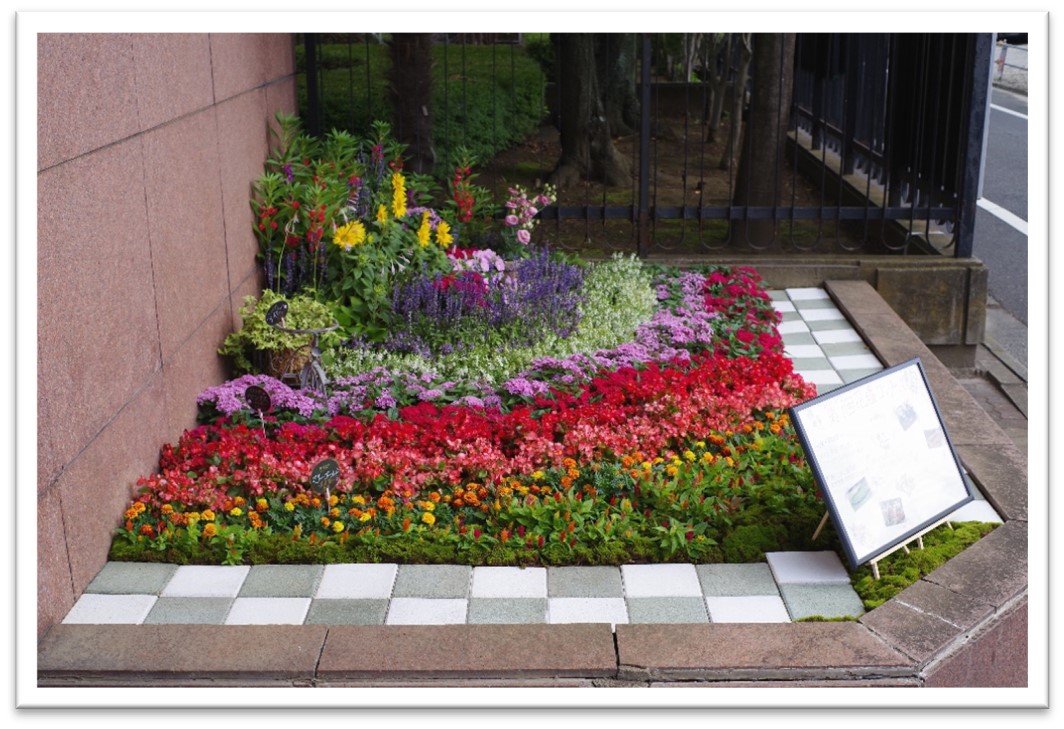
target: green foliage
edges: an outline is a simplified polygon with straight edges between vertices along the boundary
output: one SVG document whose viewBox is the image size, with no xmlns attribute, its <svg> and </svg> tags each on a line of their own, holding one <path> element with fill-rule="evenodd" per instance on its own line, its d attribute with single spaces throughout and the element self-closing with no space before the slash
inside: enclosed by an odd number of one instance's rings
<svg viewBox="0 0 1064 729">
<path fill-rule="evenodd" d="M 297 295 L 287 298 L 268 289 L 258 298 L 251 296 L 245 297 L 244 305 L 241 309 L 242 329 L 228 335 L 218 353 L 233 358 L 234 369 L 240 374 L 257 371 L 252 359 L 255 352 L 273 352 L 287 350 L 296 350 L 307 346 L 310 340 L 309 336 L 291 334 L 280 331 L 266 322 L 266 313 L 273 304 L 279 301 L 288 301 L 288 310 L 283 326 L 292 329 L 324 328 L 333 324 L 329 307 L 305 295 Z M 322 336 L 321 341 L 324 349 L 339 344 L 340 337 L 333 331 Z"/>
<path fill-rule="evenodd" d="M 442 177 L 448 174 L 459 147 L 466 147 L 477 159 L 488 159 L 524 139 L 537 129 L 545 111 L 544 76 L 540 67 L 522 48 L 451 44 L 435 44 L 432 111 L 434 143 L 439 161 L 437 173 Z M 319 47 L 323 106 L 323 128 L 345 129 L 355 134 L 365 134 L 374 120 L 394 116 L 387 89 L 388 70 L 391 63 L 387 46 L 371 44 L 326 43 Z M 300 109 L 307 110 L 305 75 L 300 74 L 297 92 Z M 297 67 L 303 68 L 303 48 L 297 45 Z"/>
<path fill-rule="evenodd" d="M 857 569 L 852 576 L 853 585 L 867 610 L 871 610 L 887 601 L 907 587 L 933 571 L 1000 525 L 993 523 L 965 522 L 951 525 L 943 525 L 923 536 L 924 550 L 911 545 L 909 554 L 900 549 L 879 562 L 880 579 L 876 580 L 870 565 L 865 565 Z"/>
</svg>

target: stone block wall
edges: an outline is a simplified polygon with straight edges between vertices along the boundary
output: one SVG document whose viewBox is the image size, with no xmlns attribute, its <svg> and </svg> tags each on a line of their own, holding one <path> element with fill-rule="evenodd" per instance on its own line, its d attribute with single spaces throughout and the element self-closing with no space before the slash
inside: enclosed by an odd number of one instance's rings
<svg viewBox="0 0 1064 729">
<path fill-rule="evenodd" d="M 260 288 L 249 198 L 251 185 L 268 153 L 270 124 L 276 111 L 295 112 L 294 54 L 291 34 L 39 34 L 38 39 L 38 262 L 38 635 L 60 620 L 106 561 L 110 538 L 135 487 L 136 478 L 157 466 L 159 448 L 195 423 L 195 396 L 205 387 L 224 380 L 223 362 L 214 354 L 227 333 L 238 326 L 241 300 Z"/>
</svg>

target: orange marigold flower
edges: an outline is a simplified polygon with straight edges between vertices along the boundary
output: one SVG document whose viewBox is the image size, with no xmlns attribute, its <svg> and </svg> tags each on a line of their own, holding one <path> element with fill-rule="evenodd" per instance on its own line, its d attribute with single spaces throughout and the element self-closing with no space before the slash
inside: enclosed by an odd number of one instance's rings
<svg viewBox="0 0 1064 729">
<path fill-rule="evenodd" d="M 435 503 L 439 503 L 441 499 L 441 496 L 439 492 L 434 491 L 429 493 L 428 497 L 431 502 Z"/>
<path fill-rule="evenodd" d="M 567 469 L 571 469 L 575 468 L 576 464 L 575 460 L 567 457 L 562 462 L 563 466 Z"/>
<path fill-rule="evenodd" d="M 259 498 L 256 502 L 256 511 L 260 512 L 264 512 L 268 510 L 269 506 L 268 501 L 264 498 Z"/>
<path fill-rule="evenodd" d="M 213 523 L 209 523 L 204 526 L 203 533 L 204 538 L 213 538 L 217 533 L 217 526 Z"/>
<path fill-rule="evenodd" d="M 234 505 L 238 507 L 242 507 L 246 504 L 246 500 L 241 496 L 237 496 L 234 500 Z"/>
<path fill-rule="evenodd" d="M 212 522 L 215 520 L 215 516 L 214 512 L 210 509 L 206 509 L 201 512 L 201 517 L 203 521 Z"/>
<path fill-rule="evenodd" d="M 621 459 L 621 463 L 624 469 L 629 469 L 636 462 L 631 456 L 625 456 Z"/>
<path fill-rule="evenodd" d="M 322 526 L 326 527 L 330 527 L 331 521 L 328 517 L 324 516 L 320 519 Z"/>
<path fill-rule="evenodd" d="M 168 504 L 164 504 L 161 508 L 161 512 L 164 514 L 167 514 L 173 511 L 173 507 L 171 504 L 167 503 Z"/>
</svg>

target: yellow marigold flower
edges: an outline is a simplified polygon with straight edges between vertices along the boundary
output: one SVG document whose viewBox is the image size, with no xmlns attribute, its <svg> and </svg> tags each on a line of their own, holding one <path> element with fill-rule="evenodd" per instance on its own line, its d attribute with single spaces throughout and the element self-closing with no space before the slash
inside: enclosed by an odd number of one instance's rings
<svg viewBox="0 0 1064 729">
<path fill-rule="evenodd" d="M 364 497 L 360 495 L 357 495 L 351 498 L 351 503 L 361 506 L 366 504 L 366 501 Z"/>
<path fill-rule="evenodd" d="M 268 501 L 264 498 L 260 498 L 256 500 L 256 511 L 261 512 L 267 511 L 269 507 Z"/>
<path fill-rule="evenodd" d="M 394 172 L 391 179 L 393 191 L 392 206 L 393 215 L 397 218 L 404 217 L 407 213 L 406 198 L 406 189 L 405 180 L 402 174 L 398 172 Z"/>
<path fill-rule="evenodd" d="M 341 512 L 339 508 L 338 507 L 334 507 L 329 511 L 329 515 L 334 518 L 336 518 L 340 516 Z"/>
<path fill-rule="evenodd" d="M 161 513 L 166 514 L 173 512 L 173 505 L 169 504 L 164 504 L 161 508 Z"/>
<path fill-rule="evenodd" d="M 706 445 L 705 441 L 700 440 L 695 443 L 696 447 L 704 449 Z"/>
<path fill-rule="evenodd" d="M 545 476 L 544 472 L 540 470 L 535 470 L 531 475 L 532 480 L 542 480 Z"/>
<path fill-rule="evenodd" d="M 295 503 L 292 501 L 286 501 L 284 505 L 284 509 L 288 512 L 293 512 L 295 508 Z"/>
<path fill-rule="evenodd" d="M 421 501 L 419 504 L 423 510 L 430 512 L 434 511 L 436 505 L 431 501 Z"/>
<path fill-rule="evenodd" d="M 642 466 L 643 470 L 648 471 L 652 469 L 652 465 L 649 461 L 645 461 L 641 464 Z"/>
<path fill-rule="evenodd" d="M 388 214 L 386 206 L 382 203 L 378 208 L 376 216 L 376 221 L 382 223 L 388 221 Z"/>
<path fill-rule="evenodd" d="M 189 512 L 186 515 L 187 522 L 191 525 L 198 523 L 201 517 L 200 513 L 195 511 Z"/>
<path fill-rule="evenodd" d="M 694 453 L 690 450 L 686 450 L 683 455 L 685 460 L 689 461 L 694 461 L 696 457 Z"/>
<path fill-rule="evenodd" d="M 436 521 L 435 517 L 432 513 L 426 512 L 421 515 L 421 521 L 426 524 L 431 526 Z"/>
<path fill-rule="evenodd" d="M 209 523 L 204 526 L 203 532 L 203 536 L 206 538 L 211 538 L 217 535 L 217 529 L 215 523 Z"/>
<path fill-rule="evenodd" d="M 347 250 L 362 244 L 366 242 L 366 230 L 364 225 L 361 221 L 355 220 L 347 223 L 334 231 L 333 243 L 342 249 Z"/>
<path fill-rule="evenodd" d="M 728 467 L 734 467 L 735 463 L 734 459 L 732 457 L 728 456 L 725 460 Z"/>
<path fill-rule="evenodd" d="M 422 218 L 420 226 L 416 233 L 420 247 L 426 247 L 430 244 L 431 230 L 429 220 L 429 214 L 427 211 L 422 214 Z"/>
<path fill-rule="evenodd" d="M 205 509 L 201 514 L 202 520 L 209 522 L 213 522 L 215 519 L 215 515 L 213 511 L 209 509 Z"/>
<path fill-rule="evenodd" d="M 365 511 L 359 518 L 359 522 L 366 522 L 372 519 L 374 515 L 369 511 Z"/>
<path fill-rule="evenodd" d="M 708 464 L 710 464 L 714 462 L 713 454 L 709 452 L 705 452 L 702 457 L 702 461 Z"/>
<path fill-rule="evenodd" d="M 335 521 L 332 526 L 332 530 L 336 533 L 342 532 L 345 528 L 344 524 L 340 521 Z"/>
<path fill-rule="evenodd" d="M 441 221 L 437 224 L 436 231 L 436 242 L 442 247 L 449 247 L 453 242 L 453 237 L 450 233 L 450 225 L 445 221 Z"/>
<path fill-rule="evenodd" d="M 229 514 L 234 517 L 238 517 L 242 515 L 243 511 L 239 507 L 235 507 L 230 510 Z"/>
<path fill-rule="evenodd" d="M 654 464 L 659 465 L 664 462 L 664 458 L 659 456 L 654 458 L 653 461 Z"/>
<path fill-rule="evenodd" d="M 242 507 L 246 504 L 246 500 L 241 496 L 237 496 L 234 500 L 234 505 L 238 507 Z"/>
<path fill-rule="evenodd" d="M 668 465 L 665 470 L 666 474 L 671 477 L 675 477 L 678 473 L 678 469 L 673 465 Z"/>
<path fill-rule="evenodd" d="M 328 501 L 329 506 L 336 506 L 339 502 L 339 497 L 335 494 L 330 494 Z"/>
</svg>

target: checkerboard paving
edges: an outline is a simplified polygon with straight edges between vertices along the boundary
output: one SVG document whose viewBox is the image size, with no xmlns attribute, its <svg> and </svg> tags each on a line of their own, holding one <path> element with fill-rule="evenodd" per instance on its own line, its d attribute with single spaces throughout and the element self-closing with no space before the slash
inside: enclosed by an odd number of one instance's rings
<svg viewBox="0 0 1064 729">
<path fill-rule="evenodd" d="M 784 622 L 811 615 L 837 617 L 842 609 L 855 618 L 864 612 L 837 559 L 825 569 L 823 553 L 780 553 L 768 563 L 733 565 L 653 564 L 588 567 L 475 567 L 450 565 L 343 564 L 332 565 L 182 566 L 108 562 L 65 618 L 66 623 L 185 624 L 365 624 L 388 625 L 506 623 L 649 623 Z M 802 587 L 788 596 L 789 579 Z"/>
<path fill-rule="evenodd" d="M 768 553 L 765 564 L 674 564 L 529 568 L 449 565 L 344 564 L 329 565 L 195 566 L 108 562 L 66 616 L 64 623 L 158 624 L 357 624 L 380 625 L 514 623 L 663 623 L 786 622 L 813 617 L 859 617 L 864 609 L 838 556 L 832 552 Z M 783 320 L 778 328 L 796 371 L 823 393 L 884 369 L 822 288 L 794 288 L 768 292 Z M 976 500 L 957 510 L 955 520 L 1002 521 L 969 479 Z"/>
</svg>

